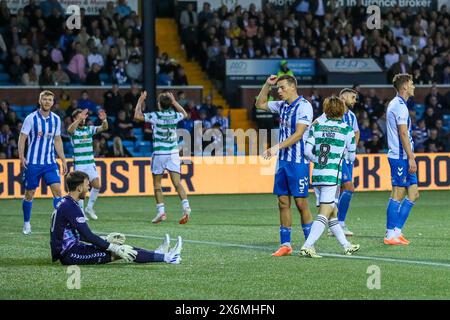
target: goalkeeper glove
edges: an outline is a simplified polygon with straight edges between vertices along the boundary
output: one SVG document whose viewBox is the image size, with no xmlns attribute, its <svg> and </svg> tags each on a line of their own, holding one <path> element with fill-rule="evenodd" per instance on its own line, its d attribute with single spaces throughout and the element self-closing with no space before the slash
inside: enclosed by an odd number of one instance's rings
<svg viewBox="0 0 450 320">
<path fill-rule="evenodd" d="M 102 237 L 105 240 L 110 243 L 121 245 L 125 243 L 126 238 L 124 234 L 120 233 L 112 232 L 114 233 L 111 233 L 106 236 Z"/>
<path fill-rule="evenodd" d="M 111 243 L 107 249 L 109 251 L 113 253 L 123 259 L 127 262 L 133 262 L 135 259 L 137 255 L 137 251 L 133 249 L 134 248 L 128 245 L 120 245 L 112 243 Z"/>
</svg>

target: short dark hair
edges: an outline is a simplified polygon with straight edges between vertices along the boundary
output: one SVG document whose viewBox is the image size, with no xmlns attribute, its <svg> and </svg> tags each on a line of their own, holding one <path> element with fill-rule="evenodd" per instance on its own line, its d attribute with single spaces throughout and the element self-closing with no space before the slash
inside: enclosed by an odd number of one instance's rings
<svg viewBox="0 0 450 320">
<path fill-rule="evenodd" d="M 74 119 L 83 111 L 79 108 L 75 110 L 74 110 L 72 114 L 72 118 Z"/>
<path fill-rule="evenodd" d="M 283 80 L 287 80 L 287 82 L 291 85 L 297 86 L 297 82 L 296 78 L 290 75 L 284 75 L 280 76 L 277 80 L 277 85 L 278 83 L 278 82 Z"/>
<path fill-rule="evenodd" d="M 86 173 L 79 171 L 73 171 L 69 173 L 68 173 L 65 180 L 67 188 L 69 192 L 74 191 L 75 191 L 77 187 L 83 183 L 87 179 L 89 179 L 89 177 Z"/>
<path fill-rule="evenodd" d="M 401 87 L 402 85 L 412 80 L 412 76 L 410 74 L 402 73 L 404 74 L 400 73 L 395 75 L 392 82 L 393 82 L 393 85 L 398 92 Z"/>
<path fill-rule="evenodd" d="M 341 90 L 339 94 L 339 96 L 341 96 L 346 93 L 353 93 L 357 95 L 358 95 L 358 92 L 356 90 L 349 88 L 345 88 Z"/>
<path fill-rule="evenodd" d="M 161 94 L 160 94 L 158 98 L 159 102 L 160 105 L 163 110 L 166 110 L 172 107 L 172 103 L 171 99 L 165 94 L 163 93 Z"/>
</svg>

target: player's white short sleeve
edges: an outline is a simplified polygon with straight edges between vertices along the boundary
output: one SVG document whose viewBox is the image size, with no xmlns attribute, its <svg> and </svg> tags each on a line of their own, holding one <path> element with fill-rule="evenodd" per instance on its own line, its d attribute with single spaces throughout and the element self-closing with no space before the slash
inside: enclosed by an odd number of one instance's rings
<svg viewBox="0 0 450 320">
<path fill-rule="evenodd" d="M 296 123 L 299 124 L 304 124 L 308 126 L 312 123 L 313 117 L 313 112 L 311 104 L 309 102 L 305 101 L 306 102 L 301 102 L 301 105 L 297 108 L 297 112 L 296 119 L 297 119 Z"/>
<path fill-rule="evenodd" d="M 55 136 L 61 136 L 61 120 L 59 116 L 56 116 L 56 127 Z"/>
<path fill-rule="evenodd" d="M 282 101 L 269 101 L 267 104 L 270 111 L 274 113 L 280 113 L 281 106 L 286 102 Z"/>
<path fill-rule="evenodd" d="M 176 121 L 179 122 L 183 120 L 184 119 L 184 115 L 180 112 L 176 112 L 177 116 Z"/>
<path fill-rule="evenodd" d="M 359 128 L 357 119 L 356 115 L 352 112 L 350 114 L 354 117 L 354 121 L 353 121 L 352 125 L 354 132 L 359 132 Z"/>
<path fill-rule="evenodd" d="M 89 133 L 93 135 L 95 135 L 97 130 L 97 127 L 95 126 L 89 126 Z"/>
<path fill-rule="evenodd" d="M 409 113 L 407 108 L 406 105 L 399 105 L 395 110 L 394 108 L 394 113 L 397 124 L 398 125 L 407 125 L 408 123 L 408 121 Z"/>
<path fill-rule="evenodd" d="M 151 113 L 145 113 L 144 116 L 144 121 L 149 123 L 154 124 L 156 123 L 156 114 L 153 112 L 149 112 Z"/>
<path fill-rule="evenodd" d="M 28 135 L 29 135 L 30 132 L 32 128 L 32 121 L 33 117 L 34 116 L 30 115 L 25 118 L 25 119 L 22 126 L 21 133 Z"/>
</svg>

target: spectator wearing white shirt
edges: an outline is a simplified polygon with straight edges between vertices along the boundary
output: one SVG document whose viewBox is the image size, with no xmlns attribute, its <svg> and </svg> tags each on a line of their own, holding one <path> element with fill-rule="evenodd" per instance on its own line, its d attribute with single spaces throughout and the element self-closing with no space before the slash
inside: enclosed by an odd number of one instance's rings
<svg viewBox="0 0 450 320">
<path fill-rule="evenodd" d="M 98 52 L 98 48 L 97 47 L 93 47 L 91 52 L 88 56 L 87 59 L 89 68 L 90 68 L 94 65 L 92 64 L 98 64 L 102 69 L 104 66 L 104 60 L 102 55 Z"/>
<path fill-rule="evenodd" d="M 384 58 L 385 60 L 385 68 L 388 69 L 394 64 L 399 61 L 399 55 L 400 54 L 396 53 L 394 45 L 389 48 L 389 53 L 385 54 Z"/>
<path fill-rule="evenodd" d="M 356 50 L 360 52 L 361 46 L 365 38 L 361 33 L 361 31 L 359 28 L 355 30 L 355 34 L 352 38 L 355 45 Z"/>
</svg>

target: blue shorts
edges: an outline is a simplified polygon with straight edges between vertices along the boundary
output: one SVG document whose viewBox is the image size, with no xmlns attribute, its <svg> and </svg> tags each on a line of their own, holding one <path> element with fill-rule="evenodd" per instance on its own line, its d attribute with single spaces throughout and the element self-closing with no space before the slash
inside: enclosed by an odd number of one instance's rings
<svg viewBox="0 0 450 320">
<path fill-rule="evenodd" d="M 308 197 L 309 179 L 309 164 L 289 162 L 285 161 L 279 160 L 277 164 L 277 169 L 275 175 L 274 185 L 274 189 L 273 193 L 279 196 L 284 195 L 288 195 L 296 197 Z"/>
<path fill-rule="evenodd" d="M 60 262 L 64 265 L 84 265 L 101 264 L 105 264 L 111 262 L 111 254 L 107 251 L 101 249 L 91 244 L 77 243 L 72 247 L 65 252 L 63 254 L 60 258 Z"/>
<path fill-rule="evenodd" d="M 416 173 L 412 174 L 408 173 L 409 165 L 407 159 L 394 159 L 388 158 L 391 170 L 391 180 L 392 186 L 404 187 L 408 187 L 415 184 L 418 184 L 418 181 Z"/>
<path fill-rule="evenodd" d="M 59 169 L 56 163 L 49 165 L 31 165 L 29 164 L 23 173 L 23 178 L 24 186 L 26 190 L 35 190 L 39 185 L 42 178 L 44 178 L 45 182 L 49 186 L 53 184 L 61 182 L 59 173 Z"/>
<path fill-rule="evenodd" d="M 347 161 L 343 161 L 342 170 L 342 175 L 341 184 L 343 184 L 349 182 L 353 182 L 353 163 L 347 163 Z"/>
</svg>

